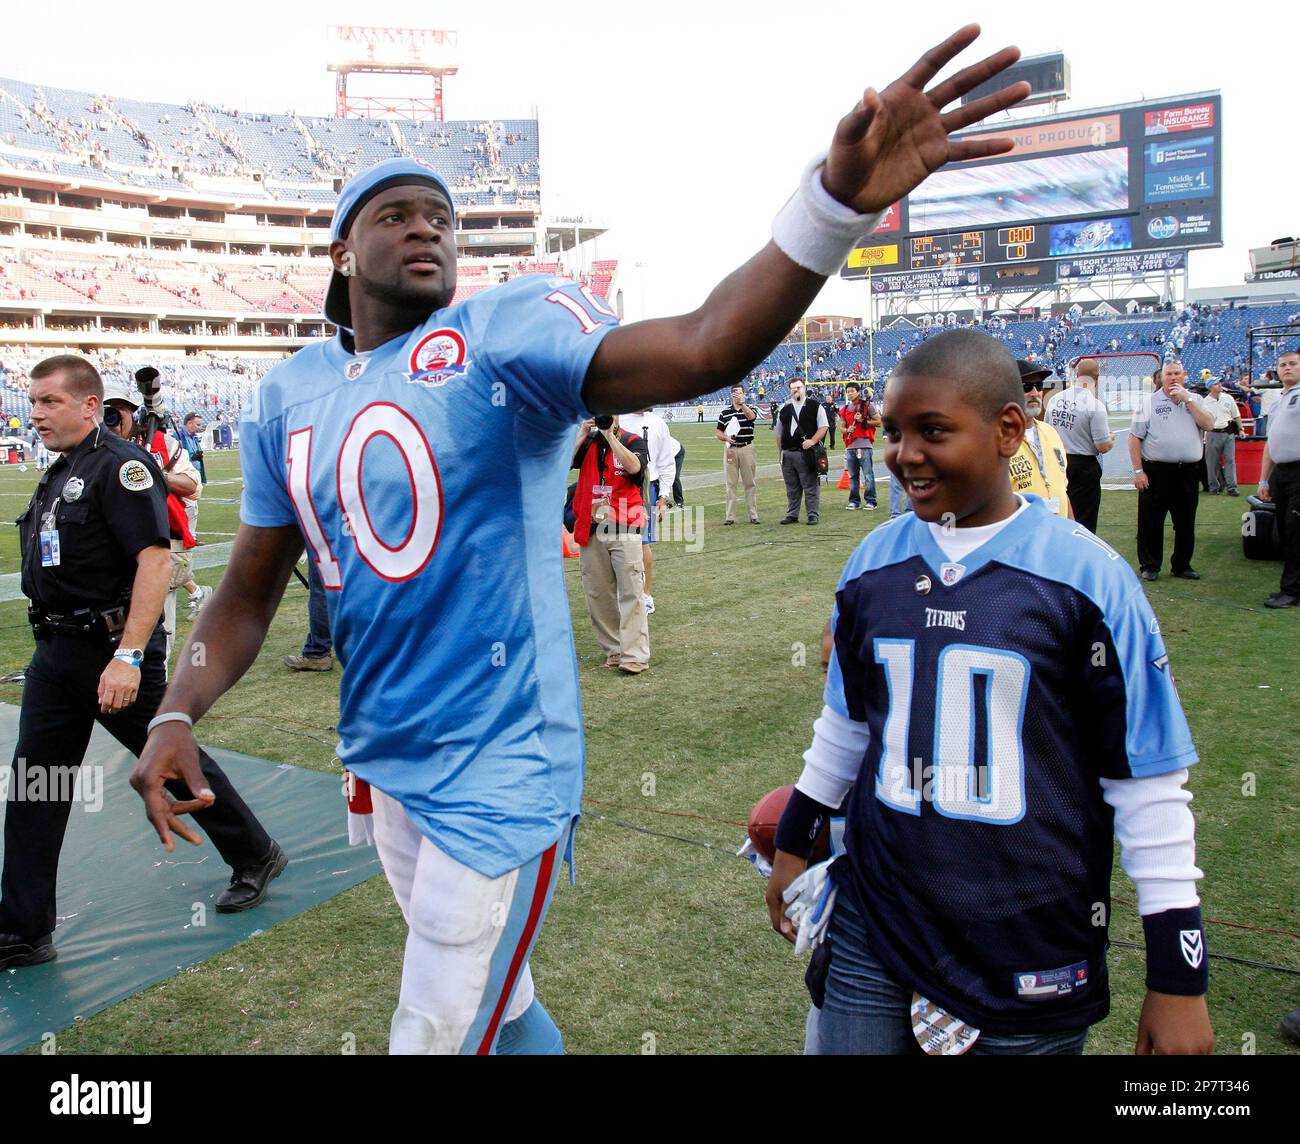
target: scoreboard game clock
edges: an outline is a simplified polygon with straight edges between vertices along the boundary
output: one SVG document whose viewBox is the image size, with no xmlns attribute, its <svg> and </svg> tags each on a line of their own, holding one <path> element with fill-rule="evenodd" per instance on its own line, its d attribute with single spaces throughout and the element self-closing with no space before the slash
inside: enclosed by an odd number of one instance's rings
<svg viewBox="0 0 1300 1144">
<path fill-rule="evenodd" d="M 1036 227 L 1030 224 L 997 229 L 997 246 L 1002 248 L 1004 260 L 1009 262 L 1025 260 L 1029 255 L 1029 248 L 1034 244 L 1036 237 Z"/>
</svg>

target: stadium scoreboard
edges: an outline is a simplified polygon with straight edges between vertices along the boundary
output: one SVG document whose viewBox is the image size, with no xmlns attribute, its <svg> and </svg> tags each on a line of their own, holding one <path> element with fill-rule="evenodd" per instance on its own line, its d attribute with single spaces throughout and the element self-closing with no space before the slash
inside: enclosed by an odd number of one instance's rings
<svg viewBox="0 0 1300 1144">
<path fill-rule="evenodd" d="M 984 231 L 971 231 L 957 234 L 940 234 L 910 238 L 911 257 L 910 263 L 913 270 L 977 264 L 985 262 L 984 251 Z"/>
<path fill-rule="evenodd" d="M 963 138 L 1010 136 L 1015 148 L 1002 156 L 945 166 L 888 211 L 885 220 L 851 254 L 840 274 L 849 279 L 871 276 L 873 293 L 890 293 L 972 288 L 989 292 L 1053 286 L 1061 282 L 1107 274 L 1146 273 L 1184 268 L 1189 249 L 1221 246 L 1221 96 L 1215 91 L 1023 120 L 964 134 Z"/>
</svg>

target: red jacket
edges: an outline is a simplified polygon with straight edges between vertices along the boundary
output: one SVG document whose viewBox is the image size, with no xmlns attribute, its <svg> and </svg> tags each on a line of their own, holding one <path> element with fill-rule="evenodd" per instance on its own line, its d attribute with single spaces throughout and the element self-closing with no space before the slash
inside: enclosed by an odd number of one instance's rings
<svg viewBox="0 0 1300 1144">
<path fill-rule="evenodd" d="M 845 449 L 852 448 L 855 440 L 869 444 L 874 442 L 875 428 L 865 425 L 871 414 L 869 400 L 861 399 L 854 405 L 845 404 L 838 415 L 844 426 L 842 437 Z M 862 425 L 855 425 L 854 420 L 855 413 L 860 411 L 862 416 Z"/>
<path fill-rule="evenodd" d="M 574 467 L 579 468 L 579 477 L 573 501 L 575 519 L 574 540 L 581 547 L 589 543 L 593 524 L 592 513 L 596 503 L 608 503 L 610 520 L 615 521 L 621 530 L 643 529 L 646 519 L 641 489 L 648 470 L 648 447 L 644 439 L 619 429 L 617 433 L 619 442 L 641 459 L 641 469 L 637 474 L 629 476 L 618 463 L 613 451 L 601 437 L 584 443 L 577 452 Z"/>
<path fill-rule="evenodd" d="M 169 490 L 167 496 L 167 507 L 169 526 L 173 538 L 182 540 L 185 549 L 196 547 L 197 543 L 189 528 L 187 511 L 183 499 L 177 494 Z M 179 457 L 179 443 L 177 453 L 169 456 L 165 436 L 162 431 L 156 431 L 151 446 L 151 452 L 164 474 L 172 468 Z"/>
</svg>

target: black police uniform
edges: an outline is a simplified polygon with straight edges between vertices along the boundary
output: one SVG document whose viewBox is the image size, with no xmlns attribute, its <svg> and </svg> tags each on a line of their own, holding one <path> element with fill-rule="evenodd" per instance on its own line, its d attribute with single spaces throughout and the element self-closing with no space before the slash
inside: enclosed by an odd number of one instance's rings
<svg viewBox="0 0 1300 1144">
<path fill-rule="evenodd" d="M 144 748 L 148 722 L 157 714 L 166 686 L 166 636 L 161 625 L 156 626 L 144 651 L 137 701 L 116 714 L 101 714 L 97 695 L 99 679 L 118 646 L 137 569 L 136 555 L 148 546 L 169 546 L 166 484 L 152 456 L 99 425 L 78 446 L 52 463 L 19 521 L 23 592 L 32 602 L 29 609 L 37 648 L 26 673 L 14 767 L 23 759 L 28 777 L 37 768 L 80 765 L 96 720 L 137 757 Z M 44 801 L 10 801 L 7 805 L 3 875 L 0 879 L 0 932 L 27 941 L 43 939 L 54 931 L 57 864 L 72 803 L 51 799 Z M 240 873 L 284 857 L 213 759 L 200 751 L 203 775 L 217 799 L 212 807 L 191 815 L 237 875 L 228 893 L 235 891 Z M 169 781 L 168 790 L 181 800 L 193 797 L 183 782 Z M 71 784 L 49 783 L 52 792 Z M 51 948 L 39 960 L 55 956 Z"/>
</svg>

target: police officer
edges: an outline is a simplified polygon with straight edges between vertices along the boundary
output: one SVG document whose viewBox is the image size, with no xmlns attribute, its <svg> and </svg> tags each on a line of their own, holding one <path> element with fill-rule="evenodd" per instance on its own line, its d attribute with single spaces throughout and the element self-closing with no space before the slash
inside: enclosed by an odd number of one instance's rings
<svg viewBox="0 0 1300 1144">
<path fill-rule="evenodd" d="M 1142 580 L 1156 581 L 1162 564 L 1165 515 L 1172 515 L 1174 534 L 1171 575 L 1192 580 L 1201 579 L 1190 563 L 1194 551 L 1199 472 L 1203 450 L 1202 433 L 1213 426 L 1213 416 L 1201 407 L 1200 399 L 1185 389 L 1186 372 L 1180 361 L 1170 359 L 1152 376 L 1159 389 L 1143 395 L 1134 411 L 1129 443 L 1130 459 L 1139 496 L 1137 551 Z"/>
<path fill-rule="evenodd" d="M 30 790 L 43 789 L 46 797 L 9 801 L 5 821 L 4 867 L 0 880 L 0 969 L 52 961 L 57 863 L 73 796 L 65 775 L 80 766 L 95 720 L 138 757 L 165 689 L 165 635 L 158 621 L 170 574 L 169 533 L 164 478 L 151 456 L 100 423 L 104 384 L 91 363 L 70 354 L 45 359 L 30 370 L 32 419 L 49 451 L 58 454 L 19 521 L 23 586 L 37 647 L 26 674 L 13 776 Z M 199 809 L 194 816 L 235 873 L 215 906 L 222 913 L 256 907 L 287 860 L 210 756 L 201 756 L 208 790 L 197 792 Z M 189 789 L 177 782 L 167 784 L 176 797 L 190 798 Z"/>
</svg>

